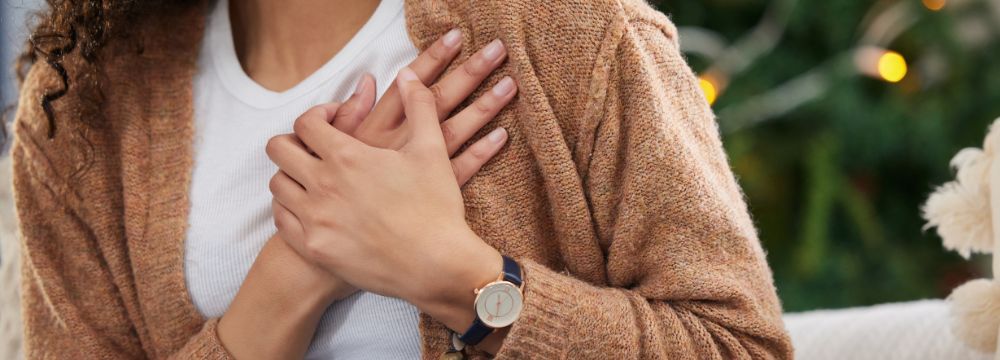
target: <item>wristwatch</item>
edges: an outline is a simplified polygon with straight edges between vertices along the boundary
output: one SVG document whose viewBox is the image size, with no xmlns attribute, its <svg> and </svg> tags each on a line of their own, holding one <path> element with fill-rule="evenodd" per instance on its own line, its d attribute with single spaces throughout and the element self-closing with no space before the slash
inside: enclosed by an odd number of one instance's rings
<svg viewBox="0 0 1000 360">
<path fill-rule="evenodd" d="M 523 308 L 523 295 L 522 291 L 523 283 L 520 266 L 511 258 L 503 255 L 503 270 L 497 280 L 475 290 L 476 296 L 474 308 L 476 313 L 476 318 L 466 332 L 459 337 L 460 341 L 467 345 L 476 345 L 496 329 L 509 326 L 518 319 Z"/>
</svg>

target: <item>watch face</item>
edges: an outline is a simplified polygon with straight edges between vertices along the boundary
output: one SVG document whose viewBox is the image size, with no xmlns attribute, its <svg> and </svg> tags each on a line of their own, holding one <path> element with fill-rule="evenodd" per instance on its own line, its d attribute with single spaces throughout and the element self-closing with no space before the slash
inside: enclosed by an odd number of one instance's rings
<svg viewBox="0 0 1000 360">
<path fill-rule="evenodd" d="M 493 328 L 501 328 L 511 325 L 520 315 L 523 305 L 523 300 L 521 292 L 514 284 L 504 281 L 499 281 L 487 285 L 480 291 L 476 299 L 476 310 L 480 320 L 486 325 Z"/>
</svg>

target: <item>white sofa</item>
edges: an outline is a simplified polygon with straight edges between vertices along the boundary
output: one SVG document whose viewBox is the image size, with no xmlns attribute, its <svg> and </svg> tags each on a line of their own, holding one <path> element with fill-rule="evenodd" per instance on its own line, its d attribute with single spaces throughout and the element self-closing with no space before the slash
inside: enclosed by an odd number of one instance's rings
<svg viewBox="0 0 1000 360">
<path fill-rule="evenodd" d="M 943 300 L 922 300 L 917 301 L 835 310 L 823 310 L 785 314 L 785 323 L 792 337 L 798 359 L 821 360 L 847 359 L 858 360 L 947 360 L 955 359 L 986 360 L 995 358 L 993 354 L 982 353 L 969 349 L 951 334 L 949 327 L 948 303 Z"/>
</svg>

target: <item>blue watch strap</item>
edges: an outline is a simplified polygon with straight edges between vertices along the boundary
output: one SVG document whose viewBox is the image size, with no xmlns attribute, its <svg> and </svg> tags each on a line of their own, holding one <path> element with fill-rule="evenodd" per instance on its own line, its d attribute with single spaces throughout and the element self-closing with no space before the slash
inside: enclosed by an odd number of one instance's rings
<svg viewBox="0 0 1000 360">
<path fill-rule="evenodd" d="M 513 283 L 516 287 L 521 287 L 522 283 L 523 283 L 521 270 L 519 264 L 512 259 L 506 256 L 502 256 L 503 258 L 503 276 L 504 280 Z"/>
<path fill-rule="evenodd" d="M 474 346 L 481 342 L 481 341 L 495 330 L 483 323 L 476 312 L 476 316 L 473 322 L 463 335 L 458 338 L 465 344 Z M 520 267 L 518 263 L 512 259 L 506 256 L 502 256 L 503 260 L 503 280 L 512 283 L 518 287 L 522 287 L 523 281 Z"/>
</svg>

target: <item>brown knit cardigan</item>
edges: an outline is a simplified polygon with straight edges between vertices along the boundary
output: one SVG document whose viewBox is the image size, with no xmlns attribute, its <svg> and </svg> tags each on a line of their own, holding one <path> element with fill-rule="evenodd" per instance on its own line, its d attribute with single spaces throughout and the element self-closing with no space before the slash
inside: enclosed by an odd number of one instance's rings
<svg viewBox="0 0 1000 360">
<path fill-rule="evenodd" d="M 460 60 L 496 37 L 509 47 L 509 60 L 486 84 L 510 74 L 518 81 L 520 95 L 483 133 L 499 125 L 510 130 L 509 145 L 463 189 L 469 224 L 485 241 L 524 264 L 526 309 L 510 331 L 497 358 L 586 359 L 790 358 L 792 354 L 769 269 L 740 190 L 727 163 L 714 118 L 678 48 L 677 32 L 668 19 L 641 0 L 407 0 L 405 9 L 410 37 L 422 49 L 453 26 L 463 29 L 465 45 Z M 216 335 L 216 319 L 204 319 L 194 307 L 185 285 L 182 250 L 189 207 L 188 189 L 192 164 L 192 81 L 207 7 L 203 4 L 145 19 L 127 36 L 110 41 L 99 57 L 104 125 L 83 125 L 84 99 L 75 92 L 55 102 L 56 138 L 47 139 L 48 124 L 38 101 L 45 91 L 59 87 L 59 80 L 47 65 L 34 65 L 21 92 L 13 150 L 15 199 L 23 236 L 23 302 L 26 348 L 28 358 L 229 358 Z M 445 327 L 423 314 L 420 323 L 424 358 L 435 359 L 445 350 L 448 339 Z M 70 56 L 70 73 L 79 63 Z"/>
</svg>

